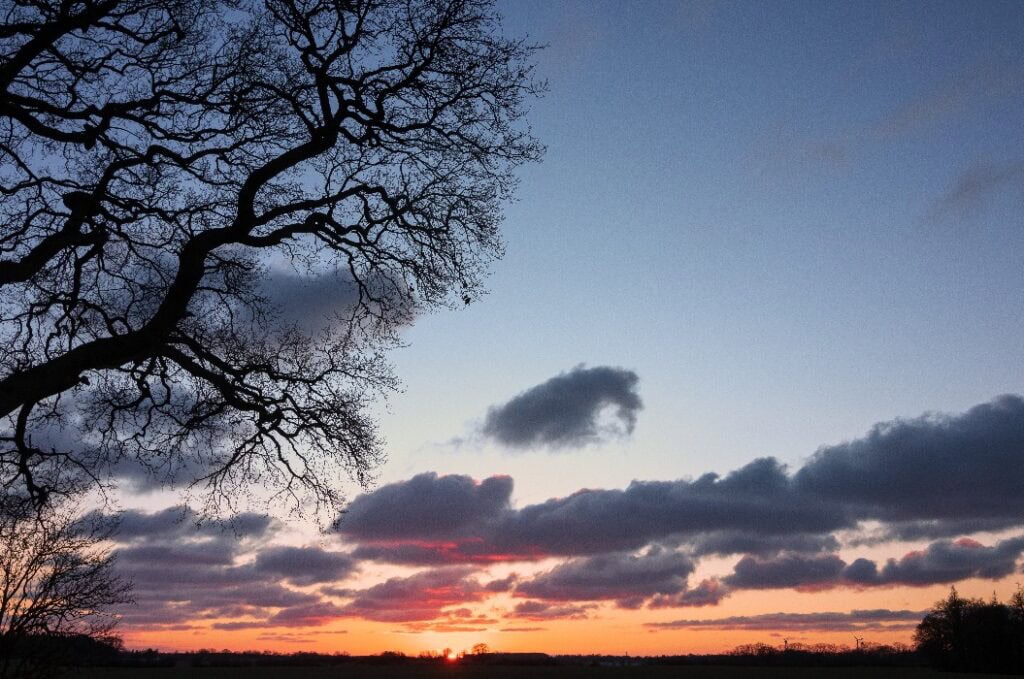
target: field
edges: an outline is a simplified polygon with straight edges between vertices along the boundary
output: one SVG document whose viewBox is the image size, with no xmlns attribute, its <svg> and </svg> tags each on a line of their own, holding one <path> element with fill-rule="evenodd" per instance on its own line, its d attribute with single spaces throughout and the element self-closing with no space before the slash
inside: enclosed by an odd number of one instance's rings
<svg viewBox="0 0 1024 679">
<path fill-rule="evenodd" d="M 993 675 L 945 673 L 917 668 L 779 668 L 682 666 L 674 667 L 584 667 L 569 666 L 549 667 L 423 667 L 350 665 L 341 667 L 279 668 L 268 667 L 248 668 L 182 668 L 77 670 L 75 676 L 84 679 L 365 679 L 380 679 L 387 677 L 418 679 L 581 679 L 593 677 L 599 679 L 787 679 L 898 679 L 962 679 L 988 677 Z"/>
</svg>

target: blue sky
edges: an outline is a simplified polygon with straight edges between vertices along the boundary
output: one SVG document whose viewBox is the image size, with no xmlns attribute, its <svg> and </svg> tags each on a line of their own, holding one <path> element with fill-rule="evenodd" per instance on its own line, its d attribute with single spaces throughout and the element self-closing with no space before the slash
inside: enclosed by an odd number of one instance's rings
<svg viewBox="0 0 1024 679">
<path fill-rule="evenodd" d="M 1015 3 L 580 3 L 504 2 L 507 30 L 545 44 L 536 74 L 549 81 L 549 93 L 533 107 L 531 122 L 548 149 L 543 163 L 526 169 L 517 202 L 506 210 L 507 257 L 495 266 L 488 298 L 465 310 L 421 318 L 404 336 L 410 346 L 394 355 L 407 391 L 393 398 L 384 423 L 392 457 L 381 478 L 401 478 L 426 469 L 482 473 L 508 469 L 542 495 L 588 484 L 622 486 L 633 478 L 689 476 L 732 469 L 761 454 L 796 463 L 822 445 L 860 436 L 874 423 L 933 410 L 957 412 L 1002 393 L 1021 391 L 1024 369 L 1017 359 L 1024 322 L 1022 209 L 1024 205 L 1024 42 L 1024 11 Z M 454 452 L 442 443 L 465 432 L 490 406 L 579 363 L 624 366 L 638 372 L 644 405 L 634 437 L 574 452 L 509 455 L 465 445 Z M 556 473 L 526 479 L 538 465 Z"/>
</svg>

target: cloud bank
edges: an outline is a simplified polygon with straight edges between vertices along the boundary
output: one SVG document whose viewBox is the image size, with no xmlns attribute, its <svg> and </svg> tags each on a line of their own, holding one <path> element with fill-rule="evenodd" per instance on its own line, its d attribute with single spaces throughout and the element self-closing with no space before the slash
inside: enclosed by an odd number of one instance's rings
<svg viewBox="0 0 1024 679">
<path fill-rule="evenodd" d="M 338 528 L 346 539 L 357 544 L 358 557 L 408 565 L 538 560 L 552 556 L 574 557 L 635 550 L 657 542 L 689 547 L 695 554 L 776 554 L 780 552 L 832 552 L 838 545 L 834 532 L 855 529 L 866 521 L 882 522 L 882 539 L 935 539 L 982 530 L 1003 530 L 1019 526 L 1024 512 L 1024 475 L 1009 472 L 1024 462 L 1024 398 L 1005 395 L 955 416 L 931 415 L 876 425 L 864 438 L 822 448 L 794 474 L 774 458 L 762 458 L 724 476 L 709 473 L 694 480 L 636 481 L 623 490 L 582 490 L 565 497 L 515 509 L 511 505 L 512 480 L 497 476 L 479 483 L 468 477 L 424 474 L 356 498 Z"/>
<path fill-rule="evenodd" d="M 715 619 L 681 620 L 646 624 L 649 628 L 660 630 L 673 629 L 756 630 L 829 631 L 857 631 L 882 627 L 889 629 L 914 629 L 924 615 L 925 611 L 876 609 L 872 610 L 855 610 L 848 613 L 834 612 L 804 613 L 776 613 L 751 616 L 733 616 Z"/>
<path fill-rule="evenodd" d="M 930 415 L 878 424 L 863 437 L 820 449 L 795 471 L 772 458 L 760 458 L 730 473 L 673 481 L 635 481 L 623 489 L 584 489 L 566 496 L 519 507 L 512 505 L 513 480 L 505 475 L 478 480 L 465 476 L 427 473 L 359 495 L 339 522 L 332 547 L 277 544 L 282 525 L 264 515 L 240 514 L 231 525 L 212 521 L 197 526 L 198 514 L 180 507 L 154 513 L 124 512 L 116 552 L 120 571 L 134 580 L 139 607 L 124 612 L 127 629 L 177 629 L 212 624 L 223 630 L 262 628 L 305 629 L 356 619 L 395 625 L 407 632 L 532 628 L 521 622 L 593 618 L 608 608 L 654 611 L 717 606 L 736 592 L 789 589 L 806 591 L 950 585 L 969 579 L 1000 580 L 1019 573 L 1023 551 L 1024 477 L 1016 472 L 1024 458 L 1024 398 L 1004 395 L 957 415 Z M 907 611 L 856 611 L 658 623 L 656 629 L 696 628 L 853 630 L 910 625 L 921 614 Z M 735 559 L 715 574 L 698 571 L 708 556 Z M 389 578 L 361 583 L 359 576 L 383 567 Z M 867 542 L 876 552 L 870 559 L 856 552 Z M 879 559 L 876 551 L 889 545 L 899 552 Z M 515 572 L 494 567 L 515 563 Z"/>
</svg>

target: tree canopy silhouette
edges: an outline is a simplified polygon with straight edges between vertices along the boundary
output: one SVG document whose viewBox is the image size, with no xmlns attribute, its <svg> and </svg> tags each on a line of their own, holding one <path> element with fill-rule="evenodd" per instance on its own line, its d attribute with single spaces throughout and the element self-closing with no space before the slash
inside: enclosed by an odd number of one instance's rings
<svg viewBox="0 0 1024 679">
<path fill-rule="evenodd" d="M 3 4 L 0 73 L 0 472 L 5 487 L 21 486 L 39 503 L 77 483 L 103 484 L 118 476 L 190 484 L 215 506 L 229 509 L 254 482 L 294 508 L 337 506 L 339 471 L 364 484 L 383 453 L 368 403 L 396 386 L 382 353 L 418 312 L 473 301 L 489 262 L 501 254 L 500 206 L 515 187 L 514 169 L 542 151 L 523 122 L 525 103 L 541 89 L 532 77 L 532 45 L 504 37 L 490 0 L 52 0 Z"/>
<path fill-rule="evenodd" d="M 1005 605 L 994 598 L 988 602 L 978 599 L 962 598 L 953 587 L 947 598 L 938 602 L 917 627 L 914 637 L 920 652 L 935 666 L 945 670 L 1010 673 L 1017 674 L 1024 672 L 1024 590 L 1019 589 Z"/>
</svg>

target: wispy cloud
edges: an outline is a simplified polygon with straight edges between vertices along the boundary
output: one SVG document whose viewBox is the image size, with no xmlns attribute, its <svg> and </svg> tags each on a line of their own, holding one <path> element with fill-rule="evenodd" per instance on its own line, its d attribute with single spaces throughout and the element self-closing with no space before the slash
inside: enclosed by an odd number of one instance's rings
<svg viewBox="0 0 1024 679">
<path fill-rule="evenodd" d="M 838 612 L 798 613 L 775 613 L 751 616 L 736 616 L 714 619 L 683 619 L 674 621 L 647 623 L 647 627 L 658 630 L 684 629 L 745 630 L 849 631 L 856 631 L 868 629 L 911 629 L 919 623 L 925 611 L 876 609 L 872 610 L 855 610 L 848 613 Z"/>
<path fill-rule="evenodd" d="M 1008 191 L 1012 191 L 1024 196 L 1024 161 L 999 163 L 985 162 L 976 163 L 963 171 L 952 185 L 929 212 L 929 219 L 936 220 L 952 217 L 957 218 L 969 217 L 981 211 L 989 201 Z"/>
</svg>

